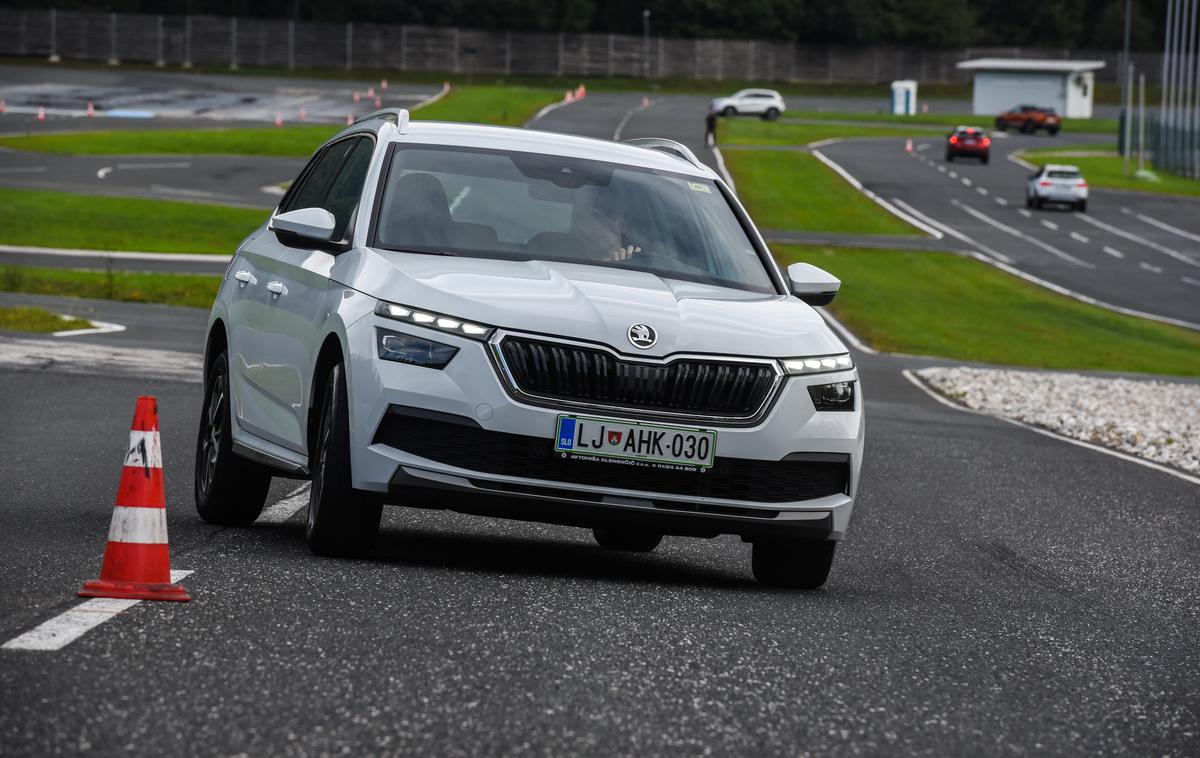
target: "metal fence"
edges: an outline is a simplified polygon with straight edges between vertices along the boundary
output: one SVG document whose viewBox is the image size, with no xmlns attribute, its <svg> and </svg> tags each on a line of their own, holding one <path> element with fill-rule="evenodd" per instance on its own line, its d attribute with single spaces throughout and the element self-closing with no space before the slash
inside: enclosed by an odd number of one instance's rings
<svg viewBox="0 0 1200 758">
<path fill-rule="evenodd" d="M 726 80 L 861 83 L 880 83 L 908 77 L 924 83 L 967 82 L 968 74 L 954 68 L 958 61 L 978 57 L 1085 58 L 1107 61 L 1108 65 L 1097 74 L 1100 81 L 1116 81 L 1121 54 L 1110 51 L 1018 48 L 976 48 L 945 50 L 886 47 L 845 47 L 762 40 L 689 39 L 602 34 L 516 32 L 408 25 L 302 22 L 262 18 L 185 15 L 158 15 L 0 9 L 0 55 L 107 62 L 134 62 L 207 67 L 387 69 L 403 71 L 582 77 L 641 76 Z M 1130 57 L 1141 71 L 1160 71 L 1161 55 L 1137 54 Z"/>
<path fill-rule="evenodd" d="M 1155 168 L 1191 178 L 1200 178 L 1200 38 L 1196 35 L 1200 26 L 1200 0 L 1170 0 L 1168 4 L 1164 54 L 1161 66 L 1162 95 L 1159 113 L 1150 130 L 1151 139 L 1148 143 Z"/>
</svg>

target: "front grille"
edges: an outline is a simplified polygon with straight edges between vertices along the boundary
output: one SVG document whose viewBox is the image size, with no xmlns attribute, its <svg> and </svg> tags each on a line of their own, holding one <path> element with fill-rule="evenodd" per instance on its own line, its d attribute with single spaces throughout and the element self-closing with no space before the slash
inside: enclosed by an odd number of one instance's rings
<svg viewBox="0 0 1200 758">
<path fill-rule="evenodd" d="M 794 502 L 848 492 L 849 456 L 813 456 L 814 460 L 795 460 L 769 461 L 717 457 L 712 468 L 702 474 L 626 464 L 562 458 L 553 448 L 553 439 L 484 430 L 468 418 L 392 407 L 387 413 L 372 440 L 421 457 L 471 471 L 538 480 L 542 482 L 613 487 L 630 490 L 767 503 Z"/>
<path fill-rule="evenodd" d="M 778 373 L 770 364 L 696 359 L 681 359 L 662 364 L 626 360 L 600 349 L 507 335 L 500 344 L 500 352 L 518 391 L 534 397 L 610 407 L 646 410 L 661 414 L 739 419 L 751 418 L 762 409 L 777 381 Z"/>
</svg>

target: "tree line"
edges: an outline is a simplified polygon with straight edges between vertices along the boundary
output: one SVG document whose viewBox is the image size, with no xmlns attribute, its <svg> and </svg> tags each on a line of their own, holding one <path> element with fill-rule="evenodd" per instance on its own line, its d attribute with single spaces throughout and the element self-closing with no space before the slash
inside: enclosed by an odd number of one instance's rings
<svg viewBox="0 0 1200 758">
<path fill-rule="evenodd" d="M 781 39 L 813 44 L 909 46 L 943 48 L 1005 46 L 1119 50 L 1123 41 L 1125 0 L 51 0 L 50 5 L 59 9 L 174 14 L 184 13 L 289 18 L 300 20 L 367 23 L 401 23 L 495 29 L 642 34 L 645 10 L 649 10 L 650 34 L 676 37 Z M 1134 50 L 1162 50 L 1167 0 L 1135 0 L 1132 4 L 1131 42 Z M 2 0 L 7 5 L 42 10 L 48 5 L 44 0 Z"/>
</svg>

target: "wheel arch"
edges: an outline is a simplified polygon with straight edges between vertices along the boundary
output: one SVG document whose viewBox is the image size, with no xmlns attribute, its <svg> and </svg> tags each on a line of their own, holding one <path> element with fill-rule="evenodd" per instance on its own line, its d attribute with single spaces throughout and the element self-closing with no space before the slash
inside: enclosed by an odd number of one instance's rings
<svg viewBox="0 0 1200 758">
<path fill-rule="evenodd" d="M 314 365 L 311 384 L 311 395 L 307 413 L 306 434 L 307 448 L 311 457 L 315 449 L 321 409 L 326 388 L 324 378 L 335 364 L 341 363 L 345 367 L 345 350 L 338 333 L 330 332 L 321 344 Z"/>
<path fill-rule="evenodd" d="M 202 382 L 206 392 L 208 389 L 208 378 L 217 356 L 223 351 L 228 351 L 228 338 L 224 321 L 218 317 L 210 325 L 205 344 L 203 363 L 203 373 Z"/>
</svg>

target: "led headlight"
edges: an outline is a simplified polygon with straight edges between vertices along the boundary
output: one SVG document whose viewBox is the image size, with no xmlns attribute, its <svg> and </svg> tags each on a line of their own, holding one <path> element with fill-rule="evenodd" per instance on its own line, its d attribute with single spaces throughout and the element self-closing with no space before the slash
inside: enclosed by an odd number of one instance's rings
<svg viewBox="0 0 1200 758">
<path fill-rule="evenodd" d="M 380 316 L 486 342 L 495 330 L 494 327 L 477 324 L 430 311 L 379 301 L 376 306 L 375 313 Z"/>
<path fill-rule="evenodd" d="M 808 390 L 817 411 L 853 411 L 855 406 L 855 382 L 850 381 L 808 386 Z"/>
<path fill-rule="evenodd" d="M 783 360 L 784 368 L 788 374 L 797 375 L 813 374 L 852 369 L 854 365 L 848 353 L 835 355 L 789 359 Z"/>
<path fill-rule="evenodd" d="M 381 359 L 436 369 L 443 369 L 457 353 L 460 348 L 411 335 L 396 332 L 376 327 L 378 354 Z"/>
</svg>

